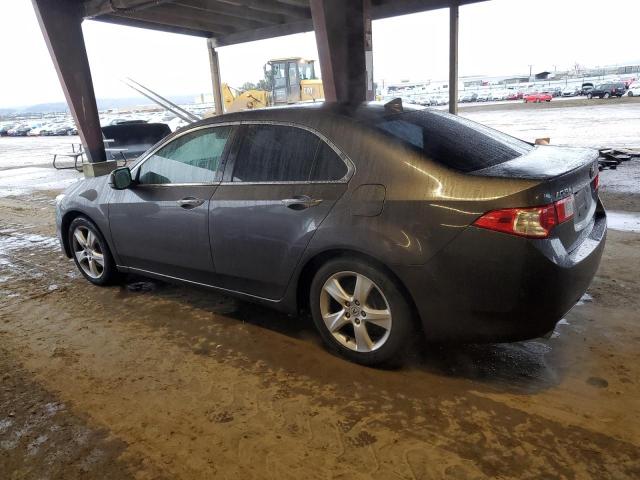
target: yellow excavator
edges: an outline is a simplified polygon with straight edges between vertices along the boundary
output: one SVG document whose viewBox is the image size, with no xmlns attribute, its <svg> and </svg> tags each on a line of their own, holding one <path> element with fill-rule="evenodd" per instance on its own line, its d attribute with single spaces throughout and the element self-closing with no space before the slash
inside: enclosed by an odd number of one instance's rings
<svg viewBox="0 0 640 480">
<path fill-rule="evenodd" d="M 314 61 L 304 59 L 300 57 L 270 59 L 264 67 L 265 77 L 271 87 L 270 91 L 259 89 L 252 89 L 244 91 L 237 90 L 224 83 L 222 85 L 222 91 L 225 113 L 233 112 L 276 105 L 283 105 L 314 101 L 324 99 L 324 93 L 322 81 L 316 77 Z"/>
</svg>

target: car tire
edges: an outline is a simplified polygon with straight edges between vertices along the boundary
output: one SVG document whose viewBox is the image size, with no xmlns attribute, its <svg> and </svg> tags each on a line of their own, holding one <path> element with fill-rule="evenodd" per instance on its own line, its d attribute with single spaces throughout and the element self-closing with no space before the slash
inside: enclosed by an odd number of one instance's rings
<svg viewBox="0 0 640 480">
<path fill-rule="evenodd" d="M 594 98 L 593 97 L 593 96 L 590 92 L 588 95 L 587 93 L 587 98 L 590 99 Z"/>
<path fill-rule="evenodd" d="M 604 98 L 607 99 L 609 99 L 611 95 L 607 92 L 607 93 L 604 94 Z"/>
<path fill-rule="evenodd" d="M 634 95 L 632 91 L 629 91 L 628 94 L 629 97 L 633 97 Z"/>
<path fill-rule="evenodd" d="M 108 285 L 114 283 L 118 278 L 118 273 L 116 265 L 107 243 L 102 234 L 96 225 L 86 217 L 80 216 L 72 221 L 67 232 L 69 248 L 73 259 L 80 273 L 90 282 L 95 285 L 102 286 Z"/>
<path fill-rule="evenodd" d="M 309 295 L 312 317 L 323 341 L 329 349 L 356 363 L 370 366 L 391 363 L 398 359 L 401 352 L 408 347 L 414 325 L 412 310 L 409 303 L 399 287 L 389 274 L 365 261 L 358 258 L 342 258 L 327 261 L 316 273 L 312 282 Z"/>
</svg>

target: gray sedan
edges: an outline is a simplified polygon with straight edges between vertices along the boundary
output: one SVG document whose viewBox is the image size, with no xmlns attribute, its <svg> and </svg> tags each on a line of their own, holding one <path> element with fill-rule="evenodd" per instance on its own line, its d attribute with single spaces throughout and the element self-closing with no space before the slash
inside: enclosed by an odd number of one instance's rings
<svg viewBox="0 0 640 480">
<path fill-rule="evenodd" d="M 97 285 L 110 284 L 127 272 L 219 290 L 293 314 L 309 311 L 326 345 L 351 360 L 365 364 L 376 364 L 396 358 L 418 328 L 431 341 L 512 341 L 546 335 L 585 292 L 600 262 L 606 231 L 606 215 L 598 197 L 597 152 L 586 149 L 532 145 L 464 119 L 428 109 L 408 108 L 395 101 L 348 106 L 329 104 L 240 112 L 204 120 L 174 133 L 149 150 L 130 168 L 119 168 L 108 177 L 86 179 L 70 187 L 57 203 L 57 223 L 62 247 L 87 280 Z"/>
</svg>

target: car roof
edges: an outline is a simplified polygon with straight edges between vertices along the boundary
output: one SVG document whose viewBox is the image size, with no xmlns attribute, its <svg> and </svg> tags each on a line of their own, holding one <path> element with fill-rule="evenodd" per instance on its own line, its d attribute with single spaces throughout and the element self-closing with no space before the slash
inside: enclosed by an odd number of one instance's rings
<svg viewBox="0 0 640 480">
<path fill-rule="evenodd" d="M 368 123 L 375 122 L 391 114 L 401 113 L 396 110 L 390 113 L 384 106 L 389 102 L 365 102 L 358 104 L 348 104 L 328 102 L 313 102 L 292 106 L 274 107 L 229 113 L 205 119 L 192 125 L 203 125 L 235 121 L 280 121 L 305 124 L 311 120 L 332 117 L 339 117 L 354 121 Z M 419 111 L 426 108 L 405 103 L 401 106 L 404 112 Z"/>
</svg>

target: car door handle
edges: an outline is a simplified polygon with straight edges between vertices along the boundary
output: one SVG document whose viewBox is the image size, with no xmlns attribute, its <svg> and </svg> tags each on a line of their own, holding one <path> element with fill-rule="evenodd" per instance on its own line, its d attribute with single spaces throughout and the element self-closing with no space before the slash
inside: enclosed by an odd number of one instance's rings
<svg viewBox="0 0 640 480">
<path fill-rule="evenodd" d="M 188 209 L 194 208 L 203 204 L 205 200 L 193 197 L 186 197 L 177 201 L 178 205 L 183 208 Z"/>
<path fill-rule="evenodd" d="M 281 203 L 288 208 L 295 210 L 301 210 L 319 205 L 322 201 L 322 199 L 314 199 L 306 195 L 302 195 L 300 196 L 295 196 L 292 198 L 282 199 Z"/>
</svg>

